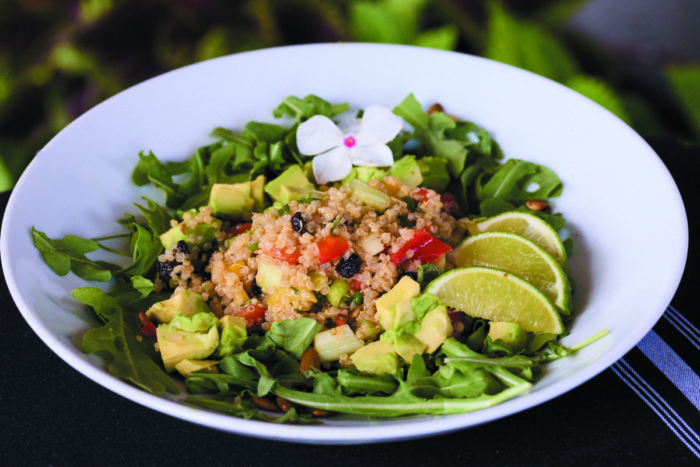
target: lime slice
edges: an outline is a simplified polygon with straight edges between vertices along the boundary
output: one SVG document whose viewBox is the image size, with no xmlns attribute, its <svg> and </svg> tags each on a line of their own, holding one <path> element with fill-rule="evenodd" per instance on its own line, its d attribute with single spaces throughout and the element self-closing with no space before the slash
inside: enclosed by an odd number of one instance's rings
<svg viewBox="0 0 700 467">
<path fill-rule="evenodd" d="M 477 227 L 481 232 L 490 231 L 502 231 L 515 233 L 523 236 L 531 240 L 543 248 L 548 253 L 553 256 L 564 270 L 568 272 L 568 259 L 562 242 L 557 232 L 547 223 L 535 215 L 522 212 L 507 212 L 489 218 L 477 223 Z"/>
<path fill-rule="evenodd" d="M 515 322 L 525 330 L 537 334 L 561 334 L 564 330 L 560 314 L 552 302 L 540 291 L 529 282 L 514 274 L 499 269 L 475 266 L 454 269 L 438 277 L 427 286 L 425 292 L 434 294 L 440 297 L 446 305 L 475 317 L 494 321 Z"/>
<path fill-rule="evenodd" d="M 507 232 L 496 231 L 481 233 L 467 237 L 462 243 L 449 253 L 449 259 L 456 267 L 481 266 L 496 268 L 510 272 L 524 278 L 541 291 L 565 314 L 571 314 L 571 289 L 567 275 L 557 261 L 542 248 L 532 241 L 521 235 Z"/>
</svg>

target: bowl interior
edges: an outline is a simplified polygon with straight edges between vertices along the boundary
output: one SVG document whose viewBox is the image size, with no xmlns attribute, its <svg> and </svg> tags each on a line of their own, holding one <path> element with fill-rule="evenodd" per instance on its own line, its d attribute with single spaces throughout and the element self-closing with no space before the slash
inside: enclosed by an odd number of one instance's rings
<svg viewBox="0 0 700 467">
<path fill-rule="evenodd" d="M 130 88 L 81 116 L 51 141 L 34 159 L 14 190 L 5 215 L 0 243 L 6 280 L 19 309 L 39 336 L 66 362 L 96 382 L 136 402 L 186 420 L 237 433 L 291 441 L 339 443 L 401 439 L 464 428 L 512 414 L 556 397 L 598 374 L 632 348 L 653 326 L 673 296 L 683 271 L 687 248 L 687 224 L 681 198 L 669 173 L 649 146 L 624 123 L 597 105 L 562 86 L 522 70 L 464 54 L 409 47 L 366 44 L 323 44 L 262 50 L 211 60 L 171 72 Z M 562 341 L 571 345 L 605 328 L 611 334 L 572 357 L 550 364 L 543 379 L 527 394 L 490 409 L 464 415 L 369 422 L 350 418 L 331 419 L 318 427 L 290 427 L 243 420 L 188 407 L 176 399 L 152 396 L 110 376 L 99 359 L 80 353 L 71 340 L 92 322 L 70 295 L 71 290 L 88 284 L 72 275 L 58 278 L 46 267 L 32 244 L 30 232 L 32 225 L 54 238 L 70 233 L 89 238 L 118 232 L 117 219 L 127 212 L 138 213 L 133 204 L 145 196 L 162 199 L 153 189 L 135 188 L 129 179 L 139 152 L 152 150 L 160 159 L 184 160 L 198 147 L 211 141 L 207 135 L 218 125 L 239 131 L 248 120 L 273 121 L 272 111 L 286 96 L 315 94 L 334 103 L 349 102 L 355 109 L 377 104 L 392 108 L 411 92 L 426 106 L 439 101 L 448 112 L 479 124 L 493 135 L 508 158 L 519 158 L 546 165 L 555 171 L 564 183 L 564 194 L 553 203 L 556 211 L 563 213 L 576 246 L 571 262 L 574 290 L 575 318 L 568 324 L 571 334 Z"/>
</svg>

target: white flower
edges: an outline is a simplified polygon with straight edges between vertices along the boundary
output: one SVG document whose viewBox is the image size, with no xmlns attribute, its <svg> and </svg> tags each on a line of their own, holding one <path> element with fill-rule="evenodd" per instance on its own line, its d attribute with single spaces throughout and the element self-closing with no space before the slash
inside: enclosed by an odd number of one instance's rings
<svg viewBox="0 0 700 467">
<path fill-rule="evenodd" d="M 366 109 L 361 120 L 355 119 L 349 126 L 341 128 L 325 116 L 316 115 L 299 125 L 297 132 L 297 145 L 301 154 L 314 157 L 312 164 L 315 178 L 319 184 L 340 180 L 349 174 L 353 165 L 364 166 L 389 166 L 393 164 L 392 152 L 386 144 L 393 139 L 403 127 L 403 120 L 384 107 L 373 106 Z"/>
</svg>

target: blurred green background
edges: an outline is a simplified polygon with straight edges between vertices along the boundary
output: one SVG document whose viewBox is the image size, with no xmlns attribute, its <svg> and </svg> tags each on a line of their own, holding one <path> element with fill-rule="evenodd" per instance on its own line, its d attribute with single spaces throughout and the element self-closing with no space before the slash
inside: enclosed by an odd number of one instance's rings
<svg viewBox="0 0 700 467">
<path fill-rule="evenodd" d="M 166 71 L 214 57 L 248 50 L 291 44 L 344 41 L 399 43 L 451 50 L 483 56 L 524 68 L 569 86 L 611 110 L 643 136 L 665 136 L 687 144 L 700 143 L 700 66 L 694 57 L 667 55 L 640 60 L 598 43 L 570 26 L 572 18 L 590 3 L 583 0 L 333 0 L 121 0 L 0 0 L 0 192 L 11 188 L 36 152 L 69 122 L 96 104 L 128 87 Z"/>
</svg>

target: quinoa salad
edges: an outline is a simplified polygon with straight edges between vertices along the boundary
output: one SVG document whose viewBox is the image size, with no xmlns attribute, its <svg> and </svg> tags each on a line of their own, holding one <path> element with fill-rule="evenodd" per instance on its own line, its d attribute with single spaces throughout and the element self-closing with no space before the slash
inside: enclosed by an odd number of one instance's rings
<svg viewBox="0 0 700 467">
<path fill-rule="evenodd" d="M 111 373 L 152 394 L 183 393 L 187 404 L 240 417 L 279 423 L 321 423 L 322 417 L 346 414 L 371 418 L 462 413 L 489 407 L 527 392 L 540 376 L 546 363 L 572 353 L 602 336 L 604 331 L 569 349 L 558 342 L 572 313 L 568 261 L 573 243 L 562 234 L 566 222 L 550 202 L 562 192 L 562 183 L 551 169 L 520 159 L 506 158 L 487 130 L 448 113 L 439 102 L 426 108 L 411 94 L 390 110 L 380 106 L 353 108 L 311 95 L 301 98 L 289 96 L 272 112 L 278 123 L 248 121 L 240 130 L 214 128 L 211 142 L 181 162 L 162 161 L 151 152 L 141 151 L 131 177 L 136 186 L 154 185 L 164 193 L 161 200 L 148 199 L 117 222 L 127 232 L 89 240 L 71 235 L 57 240 L 32 227 L 33 242 L 49 267 L 60 275 L 72 273 L 87 280 L 114 284 L 108 292 L 91 285 L 77 289 L 71 295 L 103 324 L 83 334 L 81 350 L 104 357 Z M 86 255 L 99 249 L 131 258 L 127 265 L 92 260 Z M 127 240 L 128 252 L 115 251 L 110 242 Z"/>
</svg>

